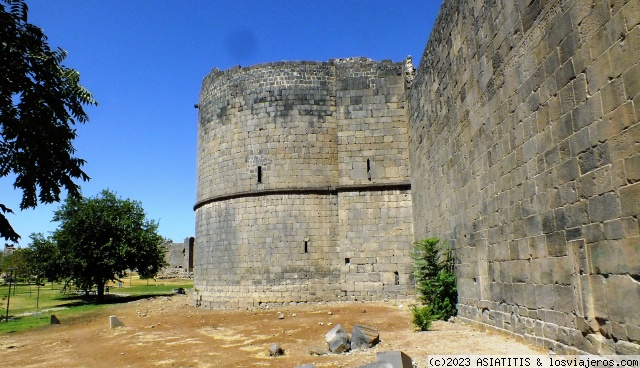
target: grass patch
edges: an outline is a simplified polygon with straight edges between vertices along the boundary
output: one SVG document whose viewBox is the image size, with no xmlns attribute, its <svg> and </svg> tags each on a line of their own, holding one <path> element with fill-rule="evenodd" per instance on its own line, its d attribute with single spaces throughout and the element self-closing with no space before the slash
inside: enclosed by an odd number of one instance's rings
<svg viewBox="0 0 640 368">
<path fill-rule="evenodd" d="M 86 296 L 75 291 L 69 291 L 65 294 L 60 293 L 63 284 L 54 284 L 52 289 L 51 283 L 41 288 L 39 298 L 36 285 L 18 284 L 16 290 L 12 285 L 9 307 L 9 322 L 5 321 L 8 285 L 0 285 L 0 334 L 21 331 L 48 325 L 50 321 L 50 315 L 54 314 L 58 317 L 67 321 L 86 316 L 114 304 L 124 303 L 149 297 L 173 294 L 173 289 L 180 288 L 188 289 L 193 287 L 193 280 L 180 279 L 154 280 L 140 280 L 138 276 L 134 274 L 130 279 L 123 280 L 121 288 L 117 282 L 109 284 L 109 294 L 105 296 L 105 301 L 101 304 L 96 304 L 94 295 Z M 58 310 L 45 312 L 52 308 L 64 308 Z"/>
</svg>

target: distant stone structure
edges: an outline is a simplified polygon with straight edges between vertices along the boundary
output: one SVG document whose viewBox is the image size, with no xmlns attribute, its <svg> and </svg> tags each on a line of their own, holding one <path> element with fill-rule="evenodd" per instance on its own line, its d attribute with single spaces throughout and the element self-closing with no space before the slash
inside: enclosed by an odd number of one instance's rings
<svg viewBox="0 0 640 368">
<path fill-rule="evenodd" d="M 375 62 L 365 59 L 338 59 L 327 62 L 282 62 L 213 72 L 205 78 L 200 98 L 196 218 L 195 303 L 206 306 L 253 306 L 263 302 L 289 302 L 323 300 L 369 300 L 412 295 L 411 240 L 437 236 L 449 241 L 455 253 L 459 295 L 458 314 L 463 320 L 510 334 L 561 353 L 640 354 L 640 7 L 637 1 L 529 0 L 446 0 L 443 5 L 415 76 L 412 63 Z"/>
<path fill-rule="evenodd" d="M 167 265 L 160 273 L 159 277 L 190 277 L 194 267 L 194 237 L 186 237 L 183 243 L 175 243 L 171 241 L 167 241 L 162 245 L 165 249 L 165 260 Z"/>
<path fill-rule="evenodd" d="M 6 242 L 4 246 L 3 253 L 6 257 L 7 256 L 11 254 L 16 250 L 15 246 L 7 243 Z"/>
<path fill-rule="evenodd" d="M 204 81 L 199 103 L 198 170 L 196 215 L 195 284 L 197 303 L 209 307 L 255 306 L 261 303 L 305 302 L 327 300 L 366 300 L 403 297 L 413 294 L 411 244 L 413 237 L 409 174 L 408 131 L 403 63 L 375 62 L 363 57 L 319 62 L 279 62 L 212 72 Z"/>
</svg>

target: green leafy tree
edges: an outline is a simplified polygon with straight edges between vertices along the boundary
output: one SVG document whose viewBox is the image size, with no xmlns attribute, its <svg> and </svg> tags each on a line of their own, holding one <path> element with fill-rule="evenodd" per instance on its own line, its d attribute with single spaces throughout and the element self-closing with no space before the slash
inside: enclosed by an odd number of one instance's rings
<svg viewBox="0 0 640 368">
<path fill-rule="evenodd" d="M 415 262 L 414 269 L 414 275 L 419 298 L 424 305 L 413 307 L 414 324 L 421 330 L 427 330 L 433 320 L 440 319 L 445 320 L 456 315 L 457 292 L 454 268 L 454 259 L 450 250 L 446 243 L 440 243 L 440 238 L 428 238 L 414 244 L 413 258 Z"/>
<path fill-rule="evenodd" d="M 29 23 L 27 18 L 28 8 L 24 0 L 0 0 L 0 178 L 11 174 L 15 176 L 14 187 L 22 191 L 21 209 L 34 208 L 39 203 L 51 203 L 60 201 L 61 187 L 73 196 L 79 195 L 79 188 L 73 179 L 90 179 L 81 169 L 85 161 L 73 156 L 75 152 L 72 142 L 76 136 L 75 124 L 88 122 L 88 117 L 82 106 L 96 104 L 90 92 L 79 84 L 79 72 L 61 65 L 67 53 L 59 48 L 51 50 L 42 29 Z M 0 237 L 16 242 L 20 238 L 11 225 L 5 215 L 14 211 L 0 203 Z"/>
<path fill-rule="evenodd" d="M 4 262 L 5 271 L 8 270 L 13 270 L 13 277 L 18 280 L 28 280 L 29 275 L 31 270 L 27 260 L 29 256 L 30 250 L 27 248 L 18 248 L 10 254 L 5 257 Z"/>
<path fill-rule="evenodd" d="M 157 222 L 148 220 L 140 203 L 127 199 L 121 199 L 107 189 L 94 198 L 69 197 L 59 210 L 55 212 L 54 221 L 60 222 L 60 227 L 54 232 L 53 239 L 58 245 L 67 273 L 77 286 L 86 290 L 96 286 L 98 293 L 98 300 L 102 301 L 104 297 L 104 286 L 109 281 L 115 281 L 126 276 L 127 270 L 136 270 L 141 276 L 154 277 L 165 264 L 164 257 L 164 250 L 161 246 L 163 238 L 157 234 Z"/>
<path fill-rule="evenodd" d="M 51 237 L 46 237 L 40 233 L 32 233 L 30 236 L 31 241 L 28 249 L 31 251 L 27 253 L 27 262 L 31 270 L 31 273 L 37 277 L 38 282 L 43 279 L 50 281 L 54 281 L 59 279 L 64 276 L 64 268 L 62 262 L 62 258 L 58 247 Z"/>
</svg>

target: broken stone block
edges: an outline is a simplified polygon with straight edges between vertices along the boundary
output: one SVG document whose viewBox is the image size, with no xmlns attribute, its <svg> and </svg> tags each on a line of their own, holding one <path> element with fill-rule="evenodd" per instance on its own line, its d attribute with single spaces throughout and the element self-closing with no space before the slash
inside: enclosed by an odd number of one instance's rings
<svg viewBox="0 0 640 368">
<path fill-rule="evenodd" d="M 309 351 L 310 355 L 325 355 L 329 353 L 329 351 L 325 348 L 320 346 L 314 345 L 309 347 Z"/>
<path fill-rule="evenodd" d="M 412 359 L 401 351 L 390 351 L 386 352 L 378 352 L 376 356 L 378 362 L 386 362 L 390 363 L 392 368 L 412 368 Z"/>
<path fill-rule="evenodd" d="M 348 334 L 344 328 L 339 324 L 338 324 L 325 335 L 325 339 L 329 346 L 329 350 L 333 353 L 340 354 L 346 352 L 350 350 L 350 339 Z"/>
<path fill-rule="evenodd" d="M 50 320 L 50 324 L 60 324 L 60 322 L 58 318 L 54 315 L 51 315 Z"/>
<path fill-rule="evenodd" d="M 351 338 L 351 349 L 354 350 L 360 348 L 370 348 L 379 342 L 379 332 L 374 328 L 361 325 L 354 325 Z"/>
<path fill-rule="evenodd" d="M 281 356 L 284 355 L 284 350 L 276 343 L 275 343 L 271 345 L 269 349 L 269 355 L 273 357 Z"/>
<path fill-rule="evenodd" d="M 125 327 L 124 323 L 120 321 L 117 317 L 118 316 L 111 316 L 109 317 L 110 325 L 110 329 L 113 329 L 119 327 Z"/>
</svg>

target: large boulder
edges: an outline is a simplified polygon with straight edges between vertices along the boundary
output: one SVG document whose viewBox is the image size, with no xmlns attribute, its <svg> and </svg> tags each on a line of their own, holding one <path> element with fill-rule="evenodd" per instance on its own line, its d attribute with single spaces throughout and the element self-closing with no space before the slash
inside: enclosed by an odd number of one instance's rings
<svg viewBox="0 0 640 368">
<path fill-rule="evenodd" d="M 379 342 L 379 332 L 374 328 L 361 325 L 354 325 L 352 334 L 351 339 L 351 349 L 353 350 L 361 348 L 370 348 Z"/>
<path fill-rule="evenodd" d="M 343 327 L 339 323 L 325 335 L 325 340 L 329 346 L 329 350 L 333 353 L 340 354 L 346 352 L 350 350 L 350 340 L 349 335 Z"/>
</svg>

